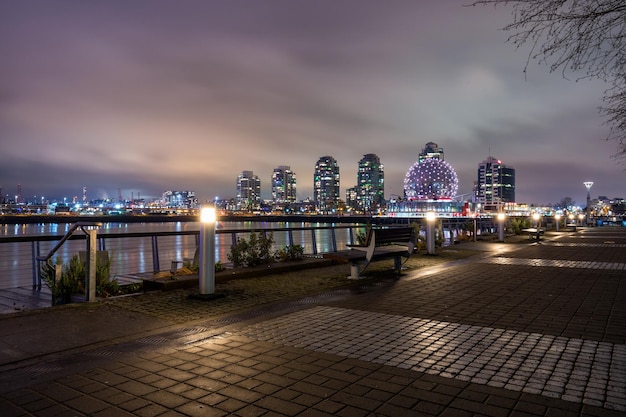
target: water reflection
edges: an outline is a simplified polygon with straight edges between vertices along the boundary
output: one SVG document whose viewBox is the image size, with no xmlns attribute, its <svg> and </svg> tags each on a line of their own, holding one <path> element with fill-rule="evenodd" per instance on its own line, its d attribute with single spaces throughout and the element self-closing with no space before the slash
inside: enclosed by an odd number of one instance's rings
<svg viewBox="0 0 626 417">
<path fill-rule="evenodd" d="M 152 271 L 156 269 L 169 271 L 172 260 L 193 259 L 198 245 L 197 235 L 183 235 L 181 236 L 161 236 L 154 242 L 150 237 L 135 237 L 104 239 L 99 239 L 100 249 L 108 251 L 113 275 Z M 215 260 L 229 265 L 228 255 L 237 237 L 249 238 L 249 233 L 218 233 L 230 230 L 268 229 L 285 229 L 272 231 L 274 242 L 272 252 L 290 245 L 302 245 L 306 254 L 317 253 L 345 249 L 351 241 L 349 229 L 336 229 L 335 240 L 331 230 L 293 230 L 293 228 L 321 227 L 330 225 L 322 223 L 290 222 L 218 222 L 216 229 Z M 33 245 L 29 242 L 17 242 L 15 243 L 3 243 L 0 252 L 0 288 L 9 288 L 31 285 L 33 280 Z M 98 229 L 98 234 L 118 233 L 184 231 L 199 231 L 201 226 L 200 222 L 165 222 L 163 223 L 106 223 Z M 71 228 L 73 224 L 28 224 L 24 225 L 1 225 L 0 236 L 63 236 Z M 53 262 L 67 263 L 77 253 L 86 249 L 85 240 L 68 240 L 54 256 Z M 37 244 L 36 254 L 44 255 L 50 252 L 58 242 L 54 241 L 42 241 Z M 158 249 L 158 265 L 153 265 L 153 246 L 156 242 Z"/>
</svg>

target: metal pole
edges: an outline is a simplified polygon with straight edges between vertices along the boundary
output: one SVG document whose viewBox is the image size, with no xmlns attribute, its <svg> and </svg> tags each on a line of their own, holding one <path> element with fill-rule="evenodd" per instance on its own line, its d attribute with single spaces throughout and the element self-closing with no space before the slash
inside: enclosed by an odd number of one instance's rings
<svg viewBox="0 0 626 417">
<path fill-rule="evenodd" d="M 499 213 L 497 218 L 498 220 L 498 239 L 501 243 L 505 241 L 504 232 L 504 223 L 505 217 L 504 213 Z"/>
<path fill-rule="evenodd" d="M 96 273 L 97 251 L 97 229 L 93 228 L 86 228 L 85 232 L 87 235 L 87 241 L 86 250 L 88 258 L 86 276 L 87 275 L 85 292 L 86 294 L 86 301 L 89 302 L 95 301 L 96 297 Z"/>
<path fill-rule="evenodd" d="M 426 233 L 426 238 L 427 254 L 435 254 L 435 248 L 434 227 L 435 217 L 434 213 L 428 213 L 426 217 L 427 228 Z"/>
<path fill-rule="evenodd" d="M 556 215 L 554 216 L 555 220 L 556 228 L 556 232 L 559 232 L 559 225 L 561 216 L 560 215 Z"/>
<path fill-rule="evenodd" d="M 204 208 L 203 210 L 200 233 L 199 258 L 199 291 L 201 295 L 214 294 L 215 290 L 215 210 L 211 208 Z M 207 211 L 205 219 L 205 210 L 212 210 L 212 214 Z"/>
<path fill-rule="evenodd" d="M 476 242 L 477 240 L 477 219 L 474 219 L 473 222 L 473 241 Z"/>
</svg>

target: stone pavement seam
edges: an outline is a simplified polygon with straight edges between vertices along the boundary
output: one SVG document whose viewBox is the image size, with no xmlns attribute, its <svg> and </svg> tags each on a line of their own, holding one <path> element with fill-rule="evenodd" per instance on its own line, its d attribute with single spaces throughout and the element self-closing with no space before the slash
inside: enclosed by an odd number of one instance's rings
<svg viewBox="0 0 626 417">
<path fill-rule="evenodd" d="M 320 306 L 259 323 L 242 329 L 242 334 L 254 339 L 357 359 L 489 386 L 557 398 L 626 412 L 626 345 L 617 345 L 609 343 L 461 324 L 330 307 Z"/>
</svg>

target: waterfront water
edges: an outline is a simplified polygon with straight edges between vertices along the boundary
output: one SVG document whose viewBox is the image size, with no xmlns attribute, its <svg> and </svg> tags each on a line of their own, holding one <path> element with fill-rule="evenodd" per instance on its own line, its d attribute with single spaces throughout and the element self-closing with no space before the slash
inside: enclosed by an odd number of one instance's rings
<svg viewBox="0 0 626 417">
<path fill-rule="evenodd" d="M 112 264 L 112 275 L 120 275 L 154 271 L 153 258 L 153 241 L 148 237 L 130 237 L 121 239 L 104 239 Z M 33 285 L 33 249 L 30 242 L 0 243 L 0 288 L 10 288 Z M 314 237 L 311 231 L 293 231 L 292 235 L 293 240 L 289 242 L 287 232 L 274 231 L 274 250 L 290 244 L 300 244 L 307 253 L 331 251 L 334 243 L 339 250 L 351 242 L 349 229 L 340 229 L 335 232 L 335 243 L 332 242 L 330 230 L 316 232 Z M 172 260 L 182 260 L 186 258 L 193 258 L 197 244 L 196 235 L 181 235 L 177 236 L 158 237 L 159 270 L 168 270 Z M 98 234 L 146 232 L 172 232 L 199 231 L 201 226 L 200 222 L 163 222 L 161 223 L 104 223 L 98 230 Z M 48 224 L 20 224 L 0 225 L 0 236 L 12 237 L 25 236 L 64 236 L 73 224 Z M 321 227 L 332 226 L 327 223 L 287 222 L 253 222 L 249 221 L 233 222 L 218 222 L 216 230 L 290 229 L 308 227 Z M 228 257 L 233 240 L 233 234 L 216 233 L 215 259 L 228 265 Z M 85 240 L 73 240 L 65 243 L 54 257 L 66 262 L 77 253 L 85 250 Z M 40 242 L 36 250 L 39 255 L 45 255 L 56 245 L 58 241 Z M 315 240 L 315 251 L 312 249 Z"/>
</svg>

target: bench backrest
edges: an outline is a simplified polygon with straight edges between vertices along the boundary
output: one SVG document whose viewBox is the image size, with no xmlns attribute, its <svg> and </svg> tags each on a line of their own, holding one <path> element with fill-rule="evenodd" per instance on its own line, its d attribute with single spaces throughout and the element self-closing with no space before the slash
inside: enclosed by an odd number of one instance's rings
<svg viewBox="0 0 626 417">
<path fill-rule="evenodd" d="M 366 253 L 366 258 L 368 261 L 372 259 L 376 247 L 391 244 L 398 244 L 407 246 L 407 251 L 409 254 L 413 252 L 415 246 L 414 237 L 414 232 L 412 227 L 396 227 L 398 228 L 380 229 L 371 229 L 371 236 Z"/>
<path fill-rule="evenodd" d="M 379 246 L 387 244 L 407 243 L 412 241 L 414 231 L 412 227 L 394 227 L 396 228 L 380 229 L 373 229 L 375 238 L 375 245 Z"/>
</svg>

